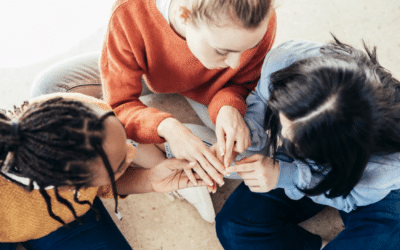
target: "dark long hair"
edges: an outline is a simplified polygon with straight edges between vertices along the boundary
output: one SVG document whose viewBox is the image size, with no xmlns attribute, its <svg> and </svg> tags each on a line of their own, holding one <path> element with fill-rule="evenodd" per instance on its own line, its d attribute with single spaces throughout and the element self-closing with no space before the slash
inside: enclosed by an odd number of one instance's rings
<svg viewBox="0 0 400 250">
<path fill-rule="evenodd" d="M 110 178 L 116 203 L 115 208 L 117 212 L 117 197 L 115 181 L 113 171 L 103 150 L 104 130 L 103 120 L 114 113 L 109 112 L 101 118 L 89 107 L 80 102 L 60 97 L 56 97 L 43 102 L 26 105 L 27 109 L 21 112 L 18 118 L 11 119 L 7 114 L 0 113 L 0 163 L 2 176 L 30 191 L 34 188 L 34 184 L 39 186 L 39 191 L 45 200 L 49 215 L 62 224 L 67 225 L 60 217 L 53 213 L 51 206 L 51 200 L 45 188 L 54 185 L 56 199 L 70 209 L 75 219 L 81 222 L 70 202 L 59 195 L 58 188 L 64 186 L 71 186 L 75 187 L 74 201 L 80 204 L 87 204 L 99 214 L 89 201 L 80 201 L 77 194 L 80 188 L 90 186 L 93 179 L 93 173 L 87 169 L 88 162 L 100 156 L 103 161 Z M 24 185 L 10 178 L 7 174 L 9 174 L 30 179 L 29 185 Z"/>
<path fill-rule="evenodd" d="M 379 152 L 392 152 L 400 150 L 400 95 L 399 91 L 400 83 L 385 69 L 378 63 L 375 46 L 372 51 L 364 43 L 365 53 L 341 42 L 334 37 L 334 42 L 321 48 L 321 55 L 298 61 L 286 68 L 271 74 L 270 96 L 267 113 L 265 127 L 272 134 L 269 143 L 270 155 L 275 156 L 278 146 L 278 137 L 280 137 L 280 128 L 279 113 L 285 115 L 292 123 L 291 131 L 293 136 L 288 140 L 283 140 L 284 148 L 289 155 L 304 162 L 308 159 L 321 166 L 319 171 L 327 173 L 322 181 L 312 188 L 300 190 L 309 195 L 318 195 L 324 193 L 329 198 L 341 196 L 346 197 L 359 181 L 372 154 Z"/>
</svg>

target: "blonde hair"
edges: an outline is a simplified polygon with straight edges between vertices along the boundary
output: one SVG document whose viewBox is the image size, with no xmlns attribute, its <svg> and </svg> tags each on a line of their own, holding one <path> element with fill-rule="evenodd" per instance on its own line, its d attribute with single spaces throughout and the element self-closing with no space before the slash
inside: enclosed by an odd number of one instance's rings
<svg viewBox="0 0 400 250">
<path fill-rule="evenodd" d="M 266 17 L 272 8 L 273 0 L 193 0 L 191 4 L 187 9 L 183 8 L 182 17 L 186 19 L 195 25 L 201 20 L 213 25 L 217 24 L 222 20 L 218 19 L 221 14 L 225 14 L 232 18 L 232 21 L 237 21 L 245 28 L 253 29 L 258 27 L 260 24 Z"/>
</svg>

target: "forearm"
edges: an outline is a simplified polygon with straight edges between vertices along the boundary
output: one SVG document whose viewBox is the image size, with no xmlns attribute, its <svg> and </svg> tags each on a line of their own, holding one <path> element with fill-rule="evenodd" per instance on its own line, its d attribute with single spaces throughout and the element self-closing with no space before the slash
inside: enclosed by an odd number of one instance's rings
<svg viewBox="0 0 400 250">
<path fill-rule="evenodd" d="M 139 144 L 136 148 L 135 156 L 132 161 L 133 165 L 129 167 L 123 175 L 116 181 L 117 189 L 118 194 L 123 195 L 139 193 L 146 193 L 154 191 L 151 184 L 150 178 L 152 171 L 149 170 L 156 166 L 166 159 L 164 152 L 158 147 L 154 144 Z"/>
<path fill-rule="evenodd" d="M 168 137 L 168 136 L 172 130 L 172 129 L 176 128 L 176 126 L 179 122 L 179 121 L 172 117 L 168 118 L 167 118 L 161 121 L 157 128 L 157 132 L 159 136 L 164 138 Z"/>
<path fill-rule="evenodd" d="M 161 162 L 162 161 L 166 159 L 164 152 L 158 147 L 154 144 L 139 144 L 136 148 L 136 152 L 132 162 L 137 165 L 144 168 L 151 168 L 155 166 Z"/>
<path fill-rule="evenodd" d="M 117 193 L 120 195 L 136 194 L 154 192 L 150 181 L 151 171 L 152 170 L 138 167 L 129 167 L 123 175 L 116 181 Z"/>
</svg>

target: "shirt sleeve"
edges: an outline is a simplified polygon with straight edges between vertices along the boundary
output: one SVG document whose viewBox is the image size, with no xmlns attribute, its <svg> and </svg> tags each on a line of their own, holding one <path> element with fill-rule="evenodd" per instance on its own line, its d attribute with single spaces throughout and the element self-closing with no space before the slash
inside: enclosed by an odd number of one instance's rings
<svg viewBox="0 0 400 250">
<path fill-rule="evenodd" d="M 320 55 L 320 49 L 322 44 L 300 40 L 292 40 L 282 44 L 268 53 L 264 60 L 261 72 L 261 76 L 259 81 L 255 90 L 250 93 L 246 100 L 247 110 L 244 119 L 249 129 L 252 143 L 248 150 L 254 151 L 258 151 L 265 147 L 268 139 L 266 132 L 265 134 L 264 124 L 266 116 L 267 104 L 270 95 L 269 90 L 271 74 L 289 66 L 296 61 L 310 57 Z"/>
<path fill-rule="evenodd" d="M 396 153 L 389 155 L 378 155 L 372 156 L 365 170 L 361 179 L 347 197 L 343 198 L 342 196 L 333 198 L 328 198 L 323 194 L 315 196 L 307 196 L 316 203 L 330 206 L 345 212 L 350 212 L 361 206 L 366 206 L 377 202 L 383 199 L 392 191 L 400 188 L 400 179 L 399 162 L 400 154 Z M 297 160 L 293 161 L 279 161 L 280 167 L 280 171 L 277 188 L 283 188 L 288 197 L 295 200 L 301 199 L 305 195 L 297 188 L 306 189 L 311 188 L 318 184 L 323 178 L 324 174 L 310 170 L 314 168 L 318 168 L 318 166 L 312 164 L 306 164 Z"/>
</svg>

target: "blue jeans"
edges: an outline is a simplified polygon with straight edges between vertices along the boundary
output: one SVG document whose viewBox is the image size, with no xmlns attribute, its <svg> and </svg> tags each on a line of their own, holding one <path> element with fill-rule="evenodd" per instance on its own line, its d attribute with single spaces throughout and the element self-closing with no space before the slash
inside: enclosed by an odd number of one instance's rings
<svg viewBox="0 0 400 250">
<path fill-rule="evenodd" d="M 321 240 L 320 236 L 310 233 L 296 224 L 310 218 L 322 210 L 325 206 L 315 203 L 310 199 L 306 197 L 299 200 L 292 200 L 285 195 L 283 189 L 278 189 L 262 194 L 252 192 L 242 183 L 229 198 L 216 218 L 216 227 L 217 235 L 223 247 L 228 250 L 235 249 L 264 249 L 273 250 L 277 249 L 288 250 L 294 249 L 299 250 L 305 249 L 314 250 L 319 250 L 321 246 Z M 365 250 L 396 250 L 400 249 L 400 190 L 394 190 L 384 199 L 368 206 L 360 207 L 349 213 L 339 211 L 345 226 L 344 230 L 323 249 L 325 250 L 349 249 L 356 250 L 360 249 Z"/>
<path fill-rule="evenodd" d="M 132 249 L 113 221 L 99 198 L 96 197 L 93 203 L 94 207 L 99 210 L 101 217 L 99 221 L 96 220 L 96 212 L 91 209 L 83 216 L 83 225 L 79 225 L 78 221 L 74 221 L 69 224 L 70 228 L 61 227 L 57 230 L 41 238 L 34 240 L 30 240 L 21 244 L 28 250 L 70 250 L 74 249 L 85 250 L 93 249 L 116 250 L 125 250 Z M 0 243 L 0 250 L 15 250 L 17 243 Z"/>
</svg>

